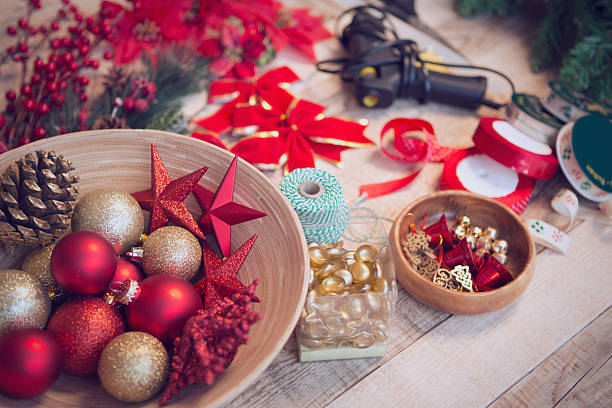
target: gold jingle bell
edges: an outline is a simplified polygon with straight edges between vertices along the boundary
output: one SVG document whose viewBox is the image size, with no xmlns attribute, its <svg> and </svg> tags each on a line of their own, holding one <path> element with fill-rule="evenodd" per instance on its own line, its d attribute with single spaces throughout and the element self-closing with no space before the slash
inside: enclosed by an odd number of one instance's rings
<svg viewBox="0 0 612 408">
<path fill-rule="evenodd" d="M 458 216 L 455 224 L 457 226 L 462 226 L 467 229 L 470 226 L 471 222 L 469 217 L 465 216 Z"/>
<path fill-rule="evenodd" d="M 491 238 L 487 236 L 482 236 L 477 240 L 476 244 L 476 248 L 479 249 L 483 249 L 486 251 L 490 251 L 492 242 Z"/>
<path fill-rule="evenodd" d="M 492 250 L 497 253 L 506 254 L 508 250 L 508 242 L 505 240 L 501 239 L 493 241 Z"/>
<path fill-rule="evenodd" d="M 484 237 L 485 236 L 489 236 L 492 240 L 495 240 L 497 237 L 497 229 L 494 228 L 489 226 L 488 228 L 487 226 L 483 232 Z"/>
</svg>

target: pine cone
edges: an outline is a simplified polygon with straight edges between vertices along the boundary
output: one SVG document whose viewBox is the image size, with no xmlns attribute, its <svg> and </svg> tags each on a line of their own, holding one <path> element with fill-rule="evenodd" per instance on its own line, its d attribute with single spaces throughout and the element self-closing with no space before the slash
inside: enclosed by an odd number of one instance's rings
<svg viewBox="0 0 612 408">
<path fill-rule="evenodd" d="M 54 152 L 37 151 L 27 155 L 8 167 L 0 177 L 0 240 L 6 247 L 47 245 L 61 236 L 70 226 L 71 214 L 76 202 L 78 177 L 68 173 L 74 168 L 70 162 Z"/>
<path fill-rule="evenodd" d="M 125 119 L 123 118 L 112 117 L 111 115 L 106 115 L 100 117 L 94 121 L 92 129 L 129 129 Z"/>
</svg>

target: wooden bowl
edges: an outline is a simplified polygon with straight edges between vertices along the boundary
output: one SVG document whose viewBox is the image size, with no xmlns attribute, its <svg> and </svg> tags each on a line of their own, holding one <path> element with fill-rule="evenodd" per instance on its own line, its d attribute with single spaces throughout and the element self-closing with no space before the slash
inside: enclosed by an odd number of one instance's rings
<svg viewBox="0 0 612 408">
<path fill-rule="evenodd" d="M 259 171 L 243 160 L 239 160 L 235 188 L 235 201 L 264 212 L 268 216 L 232 227 L 232 245 L 233 251 L 256 232 L 259 236 L 238 276 L 247 285 L 257 278 L 261 281 L 256 292 L 261 301 L 253 307 L 263 318 L 252 327 L 247 344 L 241 347 L 234 361 L 223 375 L 219 377 L 213 386 L 194 385 L 185 389 L 168 405 L 177 407 L 216 406 L 235 397 L 267 367 L 282 348 L 293 331 L 304 303 L 308 283 L 309 261 L 305 239 L 297 216 L 279 190 Z M 75 133 L 42 140 L 5 153 L 0 156 L 0 171 L 27 153 L 37 150 L 52 150 L 62 154 L 73 163 L 80 178 L 80 194 L 104 186 L 116 186 L 129 193 L 150 188 L 150 144 L 155 143 L 172 180 L 204 166 L 210 166 L 199 184 L 214 191 L 219 184 L 233 157 L 229 152 L 193 138 L 153 130 L 106 130 Z M 81 378 L 62 375 L 55 385 L 43 395 L 32 400 L 17 401 L 0 396 L 0 406 L 19 407 L 39 406 L 64 408 L 82 406 L 93 407 L 157 407 L 157 397 L 142 404 L 123 404 L 109 396 L 95 378 Z M 0 269 L 19 266 L 25 250 L 13 255 L 1 252 Z M 196 217 L 202 214 L 192 194 L 186 201 L 188 208 Z"/>
<path fill-rule="evenodd" d="M 396 219 L 390 234 L 391 247 L 396 267 L 396 276 L 402 286 L 413 296 L 420 301 L 438 310 L 459 314 L 473 314 L 489 312 L 503 308 L 513 302 L 525 289 L 531 280 L 535 266 L 535 247 L 526 227 L 517 215 L 510 209 L 497 201 L 464 191 L 454 190 L 445 190 L 424 196 L 416 200 L 403 210 Z M 442 214 L 446 214 L 450 225 L 458 215 L 467 215 L 473 224 L 483 227 L 490 226 L 498 229 L 498 236 L 509 243 L 508 259 L 506 266 L 514 279 L 509 283 L 495 290 L 471 293 L 453 291 L 440 287 L 418 273 L 408 260 L 402 248 L 402 240 L 409 231 L 410 213 L 414 215 L 417 225 L 427 216 L 431 222 L 437 221 Z"/>
</svg>

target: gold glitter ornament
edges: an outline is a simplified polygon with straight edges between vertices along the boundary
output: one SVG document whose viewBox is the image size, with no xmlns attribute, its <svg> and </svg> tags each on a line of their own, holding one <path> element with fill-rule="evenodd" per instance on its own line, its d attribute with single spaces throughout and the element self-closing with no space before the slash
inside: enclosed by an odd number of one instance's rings
<svg viewBox="0 0 612 408">
<path fill-rule="evenodd" d="M 83 196 L 76 205 L 72 220 L 72 231 L 90 231 L 100 235 L 112 244 L 116 251 L 120 254 L 139 244 L 144 227 L 144 218 L 138 202 L 129 194 L 120 190 L 112 188 L 102 188 L 92 191 Z"/>
<path fill-rule="evenodd" d="M 104 349 L 101 355 L 98 366 L 98 375 L 104 389 L 115 398 L 121 401 L 133 403 L 147 400 L 158 393 L 167 380 L 169 373 L 169 357 L 163 344 L 152 335 L 142 332 L 133 331 L 122 334 L 113 339 Z"/>
<path fill-rule="evenodd" d="M 20 269 L 37 278 L 42 284 L 47 291 L 52 301 L 58 298 L 62 292 L 59 286 L 53 277 L 50 270 L 50 262 L 51 254 L 55 246 L 55 243 L 45 247 L 39 247 L 30 252 L 24 259 Z"/>
<path fill-rule="evenodd" d="M 202 250 L 198 239 L 189 231 L 183 228 L 175 226 L 168 226 L 157 229 L 149 235 L 143 244 L 143 249 L 142 268 L 146 275 L 165 274 L 172 274 L 189 280 L 196 274 L 200 266 L 202 257 Z"/>
<path fill-rule="evenodd" d="M 51 310 L 51 303 L 47 291 L 37 278 L 24 271 L 12 269 L 0 271 L 0 336 L 10 330 L 22 328 L 44 328 L 47 323 Z"/>
</svg>

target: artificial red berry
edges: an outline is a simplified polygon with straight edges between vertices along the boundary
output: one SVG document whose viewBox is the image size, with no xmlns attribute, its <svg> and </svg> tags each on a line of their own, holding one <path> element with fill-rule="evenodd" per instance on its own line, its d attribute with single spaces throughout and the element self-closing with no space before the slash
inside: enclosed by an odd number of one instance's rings
<svg viewBox="0 0 612 408">
<path fill-rule="evenodd" d="M 1 154 L 9 150 L 8 147 L 5 142 L 0 142 L 0 154 Z M 8 134 L 5 135 L 8 136 Z M 7 130 L 9 130 L 8 128 Z"/>
<path fill-rule="evenodd" d="M 79 82 L 81 85 L 82 86 L 87 86 L 89 83 L 89 78 L 87 76 L 83 76 L 79 78 Z"/>
<path fill-rule="evenodd" d="M 83 20 L 83 15 L 81 14 L 75 14 L 75 20 L 79 22 L 82 22 Z"/>
<path fill-rule="evenodd" d="M 46 137 L 47 133 L 46 129 L 40 126 L 36 126 L 33 132 L 33 134 L 35 139 L 38 140 L 43 138 Z"/>
<path fill-rule="evenodd" d="M 92 59 L 90 62 L 89 66 L 94 69 L 98 69 L 99 67 L 99 61 L 95 59 Z"/>
<path fill-rule="evenodd" d="M 123 102 L 123 108 L 127 110 L 128 111 L 132 111 L 135 107 L 135 103 L 134 98 L 128 97 L 129 98 L 125 98 Z"/>
<path fill-rule="evenodd" d="M 54 21 L 55 22 L 52 22 L 50 26 L 52 31 L 58 31 L 60 27 L 59 28 L 59 23 Z"/>
<path fill-rule="evenodd" d="M 61 41 L 59 39 L 55 38 L 50 43 L 51 48 L 54 49 L 59 49 L 61 46 Z"/>
<path fill-rule="evenodd" d="M 46 67 L 46 71 L 49 72 L 55 72 L 57 68 L 57 64 L 52 61 L 51 61 L 47 63 Z"/>
<path fill-rule="evenodd" d="M 38 74 L 33 74 L 31 78 L 31 82 L 34 84 L 36 84 L 40 83 L 42 79 L 40 75 Z"/>
<path fill-rule="evenodd" d="M 81 103 L 82 102 L 86 102 L 88 98 L 87 95 L 88 94 L 82 93 L 79 98 L 80 98 Z"/>
<path fill-rule="evenodd" d="M 8 26 L 6 30 L 8 35 L 13 36 L 17 34 L 17 31 L 15 27 L 13 26 Z"/>
<path fill-rule="evenodd" d="M 22 146 L 30 143 L 30 142 L 29 138 L 23 137 L 19 139 L 18 144 L 20 146 Z"/>
<path fill-rule="evenodd" d="M 77 7 L 73 5 L 70 7 L 70 11 L 74 13 L 78 12 L 77 11 Z M 65 4 L 69 4 L 71 2 L 68 0 L 63 0 Z"/>
<path fill-rule="evenodd" d="M 14 91 L 10 90 L 5 93 L 5 98 L 9 101 L 14 101 L 16 98 L 16 93 Z"/>
<path fill-rule="evenodd" d="M 53 53 L 51 53 L 48 58 L 48 61 L 51 62 L 57 63 L 58 62 L 58 58 L 57 54 Z"/>
<path fill-rule="evenodd" d="M 51 100 L 54 105 L 58 107 L 62 106 L 64 103 L 64 99 L 62 95 L 57 93 L 54 93 L 52 96 Z"/>
<path fill-rule="evenodd" d="M 51 72 L 47 73 L 47 80 L 52 81 L 54 81 L 56 77 L 56 73 L 54 72 Z"/>
<path fill-rule="evenodd" d="M 140 112 L 144 111 L 148 109 L 148 102 L 144 99 L 140 99 L 135 102 L 135 109 Z"/>
<path fill-rule="evenodd" d="M 23 101 L 23 107 L 28 111 L 33 111 L 35 107 L 35 102 L 33 99 L 29 98 Z"/>
<path fill-rule="evenodd" d="M 103 57 L 107 60 L 109 60 L 113 58 L 113 53 L 110 51 L 105 51 L 103 55 Z"/>
<path fill-rule="evenodd" d="M 77 62 L 73 61 L 68 65 L 68 68 L 72 71 L 77 71 L 79 68 L 79 64 Z"/>
<path fill-rule="evenodd" d="M 28 51 L 28 47 L 27 44 L 23 43 L 19 43 L 17 46 L 17 50 L 20 52 L 24 53 Z"/>
<path fill-rule="evenodd" d="M 56 92 L 59 88 L 57 82 L 48 82 L 46 86 L 47 91 L 52 92 Z"/>
<path fill-rule="evenodd" d="M 32 35 L 36 35 L 38 31 L 36 27 L 32 26 L 30 26 L 29 29 L 30 34 Z"/>
<path fill-rule="evenodd" d="M 42 25 L 39 28 L 40 33 L 45 34 L 49 31 L 48 30 L 46 26 Z"/>
<path fill-rule="evenodd" d="M 64 80 L 60 80 L 58 83 L 59 88 L 60 90 L 64 90 L 67 89 L 68 85 L 66 81 Z"/>
<path fill-rule="evenodd" d="M 92 25 L 95 23 L 95 19 L 91 16 L 90 16 L 88 17 L 87 17 L 86 21 L 87 25 L 91 26 Z"/>
<path fill-rule="evenodd" d="M 45 115 L 49 113 L 50 109 L 49 105 L 43 102 L 44 103 L 40 103 L 37 108 L 37 112 L 42 115 Z"/>
<path fill-rule="evenodd" d="M 29 96 L 33 95 L 32 94 L 32 88 L 31 86 L 26 84 L 22 86 L 21 91 L 24 95 Z"/>
<path fill-rule="evenodd" d="M 18 23 L 19 27 L 24 29 L 28 27 L 28 21 L 24 18 L 22 18 L 18 20 Z"/>
<path fill-rule="evenodd" d="M 70 5 L 70 0 L 62 0 L 64 4 L 68 5 L 69 3 Z"/>
<path fill-rule="evenodd" d="M 70 53 L 65 53 L 61 55 L 62 59 L 65 64 L 70 64 L 73 60 L 74 62 L 74 56 Z"/>
<path fill-rule="evenodd" d="M 13 58 L 12 56 L 13 61 L 18 62 L 22 60 L 22 57 L 19 55 L 13 55 Z"/>
<path fill-rule="evenodd" d="M 43 59 L 36 59 L 34 62 L 34 67 L 35 71 L 39 71 L 43 69 L 45 64 L 44 63 L 42 60 Z"/>
<path fill-rule="evenodd" d="M 90 50 L 89 46 L 85 45 L 82 45 L 79 49 L 79 54 L 83 56 L 88 54 L 90 51 Z"/>
</svg>

